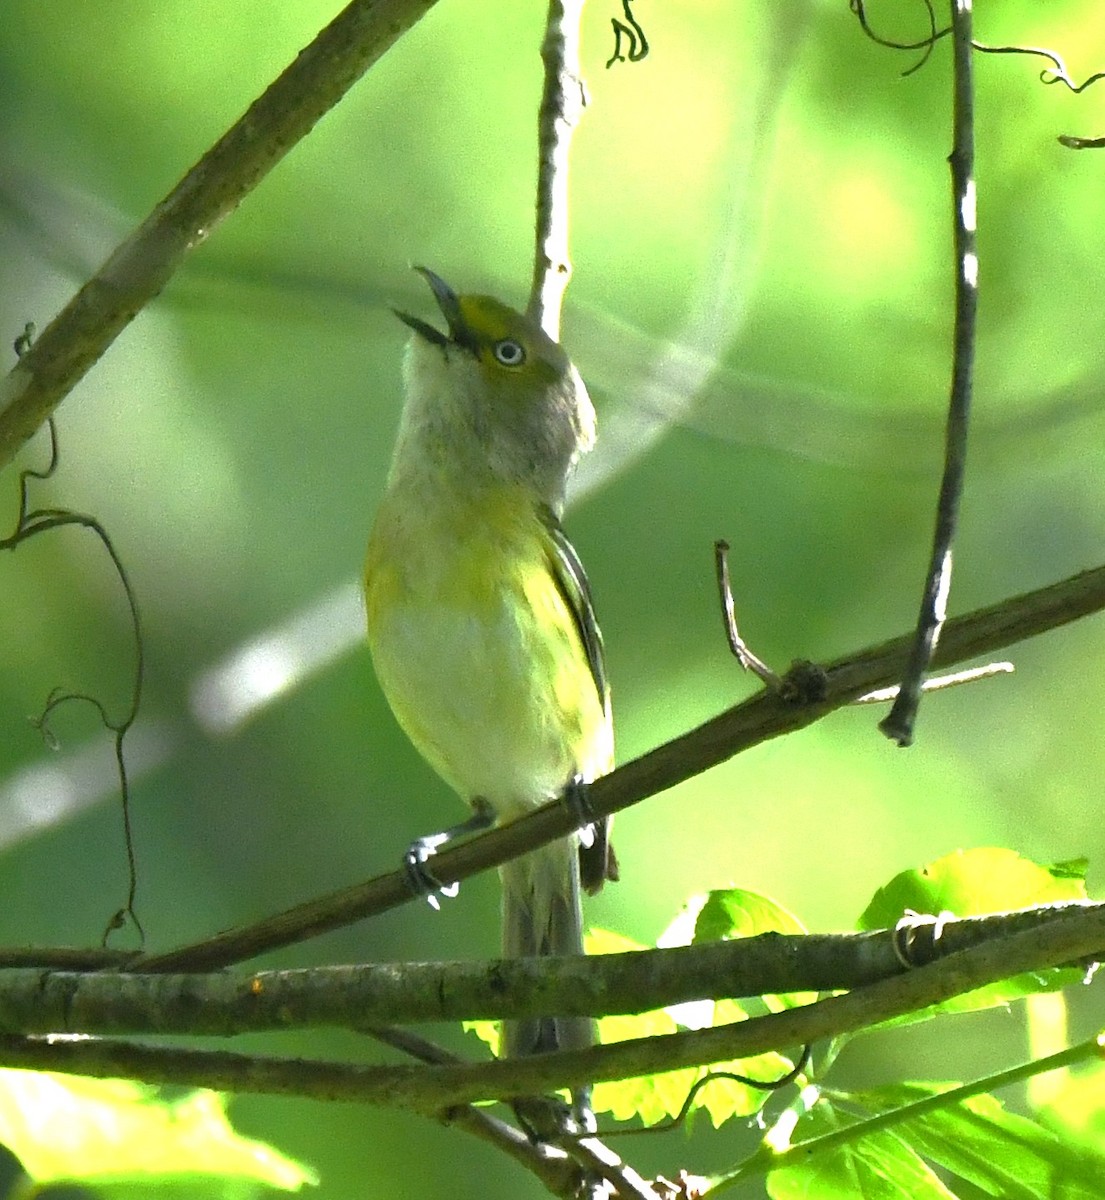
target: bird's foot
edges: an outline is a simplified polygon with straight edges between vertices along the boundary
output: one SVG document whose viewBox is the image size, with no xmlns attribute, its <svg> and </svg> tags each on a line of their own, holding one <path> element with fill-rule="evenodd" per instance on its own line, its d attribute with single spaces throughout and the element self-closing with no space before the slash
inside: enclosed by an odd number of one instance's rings
<svg viewBox="0 0 1105 1200">
<path fill-rule="evenodd" d="M 459 881 L 444 883 L 430 870 L 427 864 L 441 846 L 460 837 L 484 831 L 494 824 L 495 816 L 490 804 L 480 796 L 472 800 L 473 813 L 469 819 L 441 832 L 416 839 L 408 848 L 404 855 L 402 868 L 411 891 L 417 896 L 423 898 L 436 910 L 440 910 L 440 897 L 452 899 L 459 893 Z"/>
</svg>

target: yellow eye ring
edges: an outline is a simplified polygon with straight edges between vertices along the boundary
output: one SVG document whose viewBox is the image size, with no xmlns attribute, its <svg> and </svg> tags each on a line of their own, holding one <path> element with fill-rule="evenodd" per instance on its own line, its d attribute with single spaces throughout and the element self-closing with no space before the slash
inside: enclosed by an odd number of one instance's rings
<svg viewBox="0 0 1105 1200">
<path fill-rule="evenodd" d="M 518 368 L 526 362 L 526 352 L 521 343 L 512 338 L 504 338 L 494 344 L 493 353 L 496 360 L 499 364 L 509 368 Z"/>
</svg>

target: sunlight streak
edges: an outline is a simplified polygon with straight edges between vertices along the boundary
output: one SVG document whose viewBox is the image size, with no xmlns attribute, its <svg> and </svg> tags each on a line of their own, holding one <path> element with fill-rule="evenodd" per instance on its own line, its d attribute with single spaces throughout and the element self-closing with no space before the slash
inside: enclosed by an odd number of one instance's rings
<svg viewBox="0 0 1105 1200">
<path fill-rule="evenodd" d="M 319 597 L 283 622 L 260 633 L 198 676 L 190 690 L 190 711 L 197 722 L 208 734 L 225 735 L 234 731 L 271 702 L 290 691 L 364 640 L 364 610 L 359 581 L 351 579 Z"/>
</svg>

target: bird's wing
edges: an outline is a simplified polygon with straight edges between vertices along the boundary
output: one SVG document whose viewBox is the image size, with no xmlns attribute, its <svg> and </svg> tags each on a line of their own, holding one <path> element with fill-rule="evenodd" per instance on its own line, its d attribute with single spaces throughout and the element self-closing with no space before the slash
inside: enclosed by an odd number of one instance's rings
<svg viewBox="0 0 1105 1200">
<path fill-rule="evenodd" d="M 589 582 L 579 557 L 555 515 L 549 509 L 543 509 L 541 515 L 543 524 L 549 534 L 550 564 L 559 589 L 573 616 L 598 694 L 605 710 L 609 710 L 609 689 L 606 672 L 603 639 L 595 614 Z"/>
</svg>

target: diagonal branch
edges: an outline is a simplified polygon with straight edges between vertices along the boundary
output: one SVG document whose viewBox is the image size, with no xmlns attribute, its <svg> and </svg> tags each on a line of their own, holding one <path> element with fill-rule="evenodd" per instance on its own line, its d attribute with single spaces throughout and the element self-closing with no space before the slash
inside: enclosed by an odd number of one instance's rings
<svg viewBox="0 0 1105 1200">
<path fill-rule="evenodd" d="M 434 4 L 437 0 L 353 0 L 299 55 L 169 193 L 40 334 L 0 385 L 0 468 L 5 466 L 146 303 L 156 296 L 183 260 L 349 89 L 378 58 Z"/>
<path fill-rule="evenodd" d="M 535 1143 L 516 1127 L 490 1113 L 486 1108 L 466 1104 L 447 1107 L 434 1115 L 440 1124 L 458 1128 L 500 1150 L 536 1176 L 553 1196 L 575 1197 L 580 1181 L 580 1168 L 562 1149 L 539 1142 Z M 377 1040 L 425 1063 L 446 1063 L 463 1061 L 443 1048 L 407 1030 L 379 1024 L 362 1022 L 362 1030 Z"/>
<path fill-rule="evenodd" d="M 756 745 L 807 726 L 861 696 L 900 678 L 912 638 L 905 635 L 838 659 L 822 668 L 820 697 L 805 703 L 790 702 L 781 694 L 764 691 L 595 781 L 588 792 L 594 816 L 613 814 L 691 778 Z M 208 970 L 249 959 L 255 955 L 313 937 L 415 899 L 403 871 L 396 871 L 301 905 L 250 926 L 233 929 L 167 953 L 131 959 L 132 969 L 159 972 Z M 952 664 L 1005 647 L 1105 608 L 1105 565 L 948 621 L 933 661 L 937 665 Z M 434 857 L 434 874 L 444 885 L 461 880 L 571 833 L 577 818 L 570 806 L 554 801 L 517 820 L 474 839 L 447 847 Z"/>
</svg>

